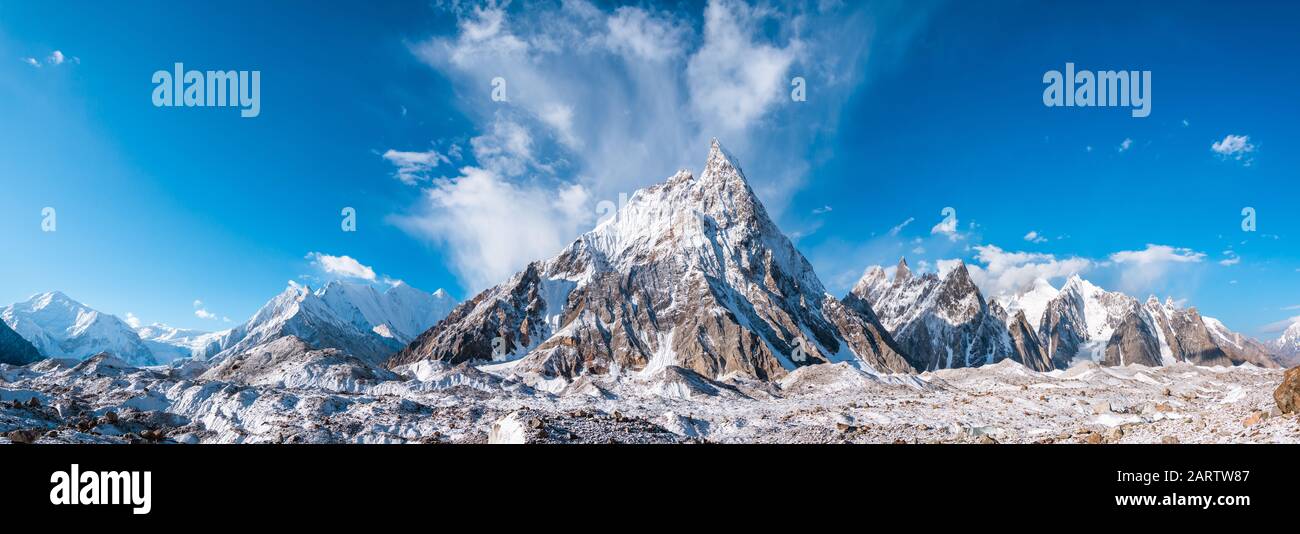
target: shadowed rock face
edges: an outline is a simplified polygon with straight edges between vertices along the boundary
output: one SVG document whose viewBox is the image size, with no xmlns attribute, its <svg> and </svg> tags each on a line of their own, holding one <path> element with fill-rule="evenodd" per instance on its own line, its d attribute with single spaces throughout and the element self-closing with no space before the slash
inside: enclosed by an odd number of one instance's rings
<svg viewBox="0 0 1300 534">
<path fill-rule="evenodd" d="M 1234 363 L 1223 349 L 1215 343 L 1203 320 L 1195 308 L 1176 310 L 1171 306 L 1163 307 L 1154 299 L 1149 299 L 1146 305 L 1151 317 L 1155 318 L 1155 325 L 1160 331 L 1157 335 L 1164 339 L 1174 359 L 1199 365 L 1212 366 L 1232 366 Z"/>
<path fill-rule="evenodd" d="M 41 359 L 41 355 L 34 346 L 11 329 L 4 322 L 0 320 L 0 362 L 15 365 L 24 365 Z"/>
<path fill-rule="evenodd" d="M 865 303 L 848 307 L 827 294 L 807 261 L 771 221 L 732 158 L 714 142 L 701 177 L 682 171 L 662 183 L 637 192 L 615 217 L 582 236 L 551 260 L 535 262 L 506 282 L 475 296 L 388 361 L 391 367 L 430 358 L 450 362 L 522 359 L 515 369 L 550 376 L 657 371 L 674 364 L 712 378 L 733 374 L 772 380 L 801 365 L 851 359 L 883 372 L 912 370 Z"/>
<path fill-rule="evenodd" d="M 1052 361 L 1054 367 L 1065 369 L 1080 351 L 1081 346 L 1087 341 L 1087 330 L 1082 300 L 1058 297 L 1049 302 L 1039 326 L 1039 335 L 1045 355 Z"/>
<path fill-rule="evenodd" d="M 1103 365 L 1114 366 L 1137 364 L 1149 366 L 1157 366 L 1162 365 L 1160 348 L 1154 331 L 1135 308 L 1114 332 L 1107 343 Z"/>
<path fill-rule="evenodd" d="M 849 302 L 864 302 L 878 314 L 878 322 L 890 332 L 912 366 L 920 371 L 985 365 L 1008 359 L 1023 363 L 1034 369 L 1042 368 L 1042 355 L 1031 327 L 1027 337 L 1021 331 L 1019 341 L 1012 333 L 1006 312 L 998 304 L 987 302 L 971 278 L 965 264 L 959 264 L 941 278 L 933 273 L 913 274 L 905 260 L 901 260 L 891 281 L 879 268 L 869 269 L 844 301 Z"/>
<path fill-rule="evenodd" d="M 1009 331 L 1016 354 L 1021 358 L 1020 363 L 1033 370 L 1043 372 L 1049 371 L 1056 368 L 1054 363 L 1046 354 L 1033 328 L 1027 319 L 1023 310 L 1019 310 L 1008 326 Z"/>
</svg>

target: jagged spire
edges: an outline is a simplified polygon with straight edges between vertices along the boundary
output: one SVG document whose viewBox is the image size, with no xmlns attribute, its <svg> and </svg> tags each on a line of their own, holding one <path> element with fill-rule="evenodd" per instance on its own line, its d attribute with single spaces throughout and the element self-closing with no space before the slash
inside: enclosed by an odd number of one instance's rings
<svg viewBox="0 0 1300 534">
<path fill-rule="evenodd" d="M 717 139 L 713 137 L 705 168 L 701 178 L 705 180 L 733 177 L 738 177 L 741 182 L 748 182 L 735 157 L 724 148 Z"/>
<path fill-rule="evenodd" d="M 911 278 L 911 271 L 906 261 L 905 257 L 900 257 L 895 274 L 895 281 L 904 281 Z"/>
</svg>

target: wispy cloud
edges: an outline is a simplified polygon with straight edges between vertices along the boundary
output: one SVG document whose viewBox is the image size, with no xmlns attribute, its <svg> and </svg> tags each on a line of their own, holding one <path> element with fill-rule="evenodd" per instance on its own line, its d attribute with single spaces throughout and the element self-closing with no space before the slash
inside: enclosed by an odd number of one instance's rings
<svg viewBox="0 0 1300 534">
<path fill-rule="evenodd" d="M 450 164 L 450 160 L 444 155 L 432 149 L 423 152 L 401 151 L 390 149 L 382 154 L 383 158 L 397 167 L 395 175 L 399 180 L 408 185 L 413 185 L 422 180 L 428 180 L 430 171 L 441 163 Z"/>
<path fill-rule="evenodd" d="M 1230 250 L 1224 250 L 1222 255 L 1226 256 L 1218 262 L 1221 265 L 1226 266 L 1230 266 L 1235 265 L 1241 262 L 1241 258 L 1233 250 L 1229 249 Z"/>
<path fill-rule="evenodd" d="M 791 157 L 790 147 L 805 147 L 835 125 L 841 108 L 867 72 L 865 57 L 875 41 L 889 40 L 888 52 L 873 52 L 872 70 L 888 65 L 926 19 L 931 9 L 906 10 L 828 2 L 789 6 L 710 0 L 702 13 L 627 6 L 609 9 L 581 0 L 529 5 L 526 9 L 500 4 L 440 3 L 459 19 L 455 30 L 412 45 L 414 56 L 449 79 L 463 98 L 455 100 L 476 128 L 469 141 L 474 159 L 448 179 L 430 179 L 418 205 L 392 218 L 411 234 L 443 247 L 463 283 L 480 287 L 482 277 L 517 270 L 530 260 L 551 255 L 594 221 L 595 204 L 660 181 L 681 168 L 698 168 L 712 136 L 741 156 L 747 169 L 764 169 L 750 179 L 772 215 L 779 219 L 794 190 L 800 189 L 811 166 L 807 158 Z M 530 221 L 504 230 L 483 214 L 523 214 Z M 792 77 L 806 78 L 809 98 L 799 103 L 790 98 Z M 489 99 L 498 79 L 505 100 Z"/>
<path fill-rule="evenodd" d="M 1274 334 L 1282 332 L 1286 330 L 1292 325 L 1300 322 L 1300 316 L 1294 316 L 1283 320 L 1268 324 L 1260 328 L 1260 332 Z"/>
<path fill-rule="evenodd" d="M 1045 243 L 1049 239 L 1039 234 L 1037 231 L 1030 231 L 1022 238 L 1026 241 L 1033 243 Z"/>
<path fill-rule="evenodd" d="M 583 186 L 574 185 L 558 190 L 513 184 L 491 170 L 466 166 L 457 178 L 440 181 L 425 191 L 424 202 L 412 214 L 395 216 L 389 219 L 405 231 L 443 245 L 450 254 L 452 269 L 469 289 L 477 291 L 504 280 L 527 262 L 557 254 L 575 234 L 595 221 L 595 212 L 587 210 L 589 195 Z"/>
<path fill-rule="evenodd" d="M 73 56 L 67 56 L 60 50 L 54 50 L 42 61 L 34 57 L 22 57 L 20 60 L 32 67 L 39 68 L 43 65 L 56 66 L 67 64 L 80 64 L 80 58 Z"/>
<path fill-rule="evenodd" d="M 914 217 L 910 217 L 899 224 L 893 227 L 889 230 L 888 235 L 892 236 L 896 236 L 916 219 Z"/>
</svg>

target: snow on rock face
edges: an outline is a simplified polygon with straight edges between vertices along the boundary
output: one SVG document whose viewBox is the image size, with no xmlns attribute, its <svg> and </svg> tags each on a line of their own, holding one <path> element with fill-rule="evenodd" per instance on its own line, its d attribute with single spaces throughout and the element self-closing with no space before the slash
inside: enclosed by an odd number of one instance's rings
<svg viewBox="0 0 1300 534">
<path fill-rule="evenodd" d="M 1129 295 L 1104 290 L 1075 275 L 1071 277 L 1057 295 L 1047 303 L 1039 328 L 1039 335 L 1045 350 L 1058 368 L 1077 360 L 1103 361 L 1110 365 L 1141 363 L 1148 365 L 1168 365 L 1179 361 L 1208 366 L 1229 366 L 1248 362 L 1261 367 L 1277 367 L 1278 363 L 1265 345 L 1240 334 L 1232 332 L 1216 319 L 1202 317 L 1195 308 L 1180 309 L 1169 299 L 1162 303 L 1152 295 L 1144 304 Z"/>
<path fill-rule="evenodd" d="M 272 344 L 283 349 L 264 363 L 249 357 L 236 369 L 234 361 L 185 360 L 185 366 L 211 366 L 199 377 L 175 367 L 137 368 L 106 354 L 78 362 L 49 359 L 19 367 L 0 364 L 0 433 L 31 430 L 40 442 L 122 443 L 144 439 L 183 443 L 368 443 L 521 441 L 532 443 L 668 443 L 681 441 L 807 443 L 976 442 L 983 434 L 1016 443 L 1088 441 L 1098 432 L 1107 440 L 1152 444 L 1172 435 L 1182 442 L 1297 442 L 1294 426 L 1287 418 L 1271 417 L 1243 432 L 1221 432 L 1214 429 L 1237 428 L 1253 412 L 1273 406 L 1272 393 L 1283 371 L 1247 365 L 1229 368 L 1188 365 L 1105 367 L 1091 362 L 1063 370 L 1035 372 L 1009 360 L 974 368 L 947 369 L 916 375 L 873 375 L 847 363 L 803 366 L 772 382 L 731 377 L 715 382 L 680 367 L 668 367 L 671 377 L 619 381 L 610 376 L 585 375 L 589 389 L 610 386 L 615 395 L 591 395 L 578 389 L 558 395 L 521 387 L 468 366 L 422 361 L 407 370 L 429 381 L 380 373 L 373 364 L 329 350 L 313 350 L 287 337 Z M 291 375 L 314 364 L 317 371 L 313 383 L 267 378 Z M 690 392 L 689 398 L 653 390 L 673 382 Z M 360 372 L 374 375 L 371 383 L 342 378 Z M 1108 431 L 1116 423 L 1124 423 L 1123 435 Z"/>
<path fill-rule="evenodd" d="M 892 280 L 888 280 L 881 268 L 869 269 L 846 300 L 855 299 L 869 303 L 883 326 L 891 332 L 912 366 L 919 371 L 984 365 L 1010 359 L 1041 370 L 1047 370 L 1052 367 L 1038 349 L 1039 343 L 1033 331 L 1015 323 L 1022 313 L 1011 316 L 996 302 L 989 304 L 971 279 L 963 262 L 941 276 L 934 273 L 915 274 L 901 258 Z"/>
<path fill-rule="evenodd" d="M 1300 363 L 1300 321 L 1290 325 L 1277 339 L 1272 342 L 1271 348 L 1275 351 L 1292 366 Z"/>
<path fill-rule="evenodd" d="M 268 302 L 244 324 L 220 335 L 215 344 L 216 349 L 209 348 L 204 351 L 219 359 L 247 352 L 261 345 L 290 336 L 298 338 L 313 348 L 334 348 L 370 361 L 381 361 L 445 316 L 454 302 L 444 291 L 429 295 L 400 282 L 381 294 L 373 286 L 335 281 L 317 290 L 291 282 L 286 290 Z"/>
<path fill-rule="evenodd" d="M 909 366 L 874 317 L 828 296 L 810 265 L 769 218 L 735 162 L 715 141 L 700 178 L 682 170 L 662 183 L 637 191 L 616 215 L 577 239 L 555 258 L 532 263 L 509 280 L 472 298 L 390 360 L 391 367 L 430 358 L 455 363 L 465 361 L 520 360 L 513 370 L 550 377 L 573 377 L 586 373 L 617 375 L 643 369 L 654 361 L 659 369 L 673 364 L 713 378 L 732 373 L 769 380 L 803 365 L 847 360 L 879 372 L 907 371 Z"/>
<path fill-rule="evenodd" d="M 198 330 L 174 328 L 163 324 L 156 323 L 150 325 L 142 326 L 135 329 L 139 337 L 149 348 L 159 363 L 165 363 L 184 358 L 204 358 L 218 350 L 223 339 L 228 336 L 230 331 L 208 332 Z"/>
<path fill-rule="evenodd" d="M 338 392 L 361 392 L 381 381 L 395 380 L 397 376 L 389 371 L 336 349 L 313 350 L 307 344 L 295 337 L 288 336 L 223 359 L 202 375 L 203 379 L 225 381 L 251 385 L 264 385 L 290 389 L 319 389 Z"/>
<path fill-rule="evenodd" d="M 45 357 L 83 359 L 102 352 L 108 352 L 134 364 L 149 365 L 156 363 L 150 350 L 134 331 L 123 321 L 112 315 L 101 313 L 73 300 L 60 292 L 50 292 L 37 295 L 26 301 L 0 309 L 0 318 L 23 338 L 27 340 Z"/>
<path fill-rule="evenodd" d="M 511 412 L 492 424 L 488 439 L 488 444 L 524 444 L 527 442 L 525 426 L 525 422 L 521 420 L 519 412 Z"/>
</svg>

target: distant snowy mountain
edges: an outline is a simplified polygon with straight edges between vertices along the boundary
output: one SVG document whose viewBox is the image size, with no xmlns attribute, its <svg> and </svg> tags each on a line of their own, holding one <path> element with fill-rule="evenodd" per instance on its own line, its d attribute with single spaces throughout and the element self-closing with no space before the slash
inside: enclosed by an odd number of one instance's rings
<svg viewBox="0 0 1300 534">
<path fill-rule="evenodd" d="M 0 320 L 0 363 L 22 365 L 42 359 L 39 351 L 29 342 L 14 331 L 4 322 Z"/>
<path fill-rule="evenodd" d="M 551 260 L 533 262 L 512 278 L 460 305 L 447 319 L 419 337 L 388 363 L 392 368 L 432 359 L 451 363 L 509 361 L 515 371 L 549 377 L 632 374 L 649 378 L 692 375 L 713 379 L 729 375 L 774 380 L 804 365 L 843 361 L 876 372 L 910 371 L 910 366 L 868 308 L 855 308 L 828 295 L 808 262 L 769 218 L 736 161 L 714 141 L 700 177 L 684 170 L 658 184 L 636 192 L 618 214 L 581 236 Z"/>
<path fill-rule="evenodd" d="M 131 327 L 115 316 L 98 312 L 56 291 L 37 295 L 26 301 L 0 309 L 0 317 L 8 326 L 33 345 L 43 356 L 52 357 L 84 359 L 102 352 L 107 352 L 133 365 L 151 365 L 156 363 L 151 351 Z"/>
<path fill-rule="evenodd" d="M 313 349 L 333 348 L 369 361 L 381 361 L 446 316 L 456 303 L 442 289 L 430 295 L 401 282 L 381 293 L 371 285 L 334 281 L 317 290 L 293 282 L 282 292 L 257 311 L 249 321 L 229 331 L 219 333 L 215 339 L 208 340 L 201 354 L 218 357 L 242 353 L 284 337 L 294 336 Z"/>
<path fill-rule="evenodd" d="M 1262 367 L 1278 367 L 1277 362 L 1268 346 L 1229 329 L 1216 319 L 1202 317 L 1195 308 L 1178 308 L 1170 298 L 1162 303 L 1152 295 L 1144 303 L 1122 293 L 1105 290 L 1073 274 L 1058 292 L 1045 280 L 1037 280 L 1030 289 L 1020 294 L 1002 298 L 1005 305 L 1024 309 L 1027 314 L 1037 313 L 1038 334 L 1044 351 L 1058 368 L 1065 367 L 1078 358 L 1114 365 L 1134 363 L 1161 365 L 1185 361 L 1199 365 L 1226 366 L 1249 362 Z"/>
<path fill-rule="evenodd" d="M 1288 366 L 1300 365 L 1300 321 L 1292 324 L 1275 340 L 1271 344 L 1270 348 L 1274 350 Z"/>
<path fill-rule="evenodd" d="M 1019 362 L 1035 370 L 1046 371 L 1053 367 L 1041 351 L 1034 329 L 1020 307 L 1011 313 L 996 302 L 988 303 L 972 280 L 964 263 L 960 263 L 942 276 L 934 273 L 913 274 L 904 258 L 900 260 L 891 280 L 879 266 L 870 268 L 849 294 L 869 303 L 881 322 L 893 336 L 914 368 L 921 371 L 986 365 L 1009 359 Z"/>
<path fill-rule="evenodd" d="M 218 351 L 223 340 L 231 331 L 208 332 L 198 330 L 174 328 L 163 324 L 156 323 L 150 325 L 142 326 L 135 329 L 141 339 L 160 363 L 166 363 L 176 359 L 195 357 L 206 357 Z"/>
<path fill-rule="evenodd" d="M 1056 366 L 1062 368 L 1069 365 L 1071 361 L 1080 356 L 1093 361 L 1101 361 L 1104 357 L 1106 346 L 1115 330 L 1121 327 L 1128 315 L 1139 310 L 1138 302 L 1135 298 L 1116 292 L 1105 291 L 1076 275 L 1071 275 L 1057 295 L 1047 302 L 1039 326 L 1039 335 L 1048 356 Z"/>
</svg>

